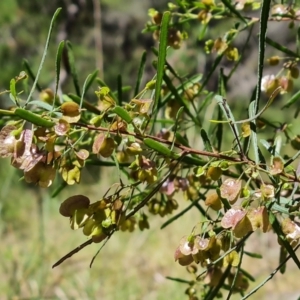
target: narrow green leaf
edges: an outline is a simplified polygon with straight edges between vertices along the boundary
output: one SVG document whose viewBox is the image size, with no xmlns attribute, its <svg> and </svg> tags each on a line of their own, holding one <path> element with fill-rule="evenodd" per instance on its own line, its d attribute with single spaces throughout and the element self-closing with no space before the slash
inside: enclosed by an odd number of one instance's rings
<svg viewBox="0 0 300 300">
<path fill-rule="evenodd" d="M 257 77 L 257 81 L 255 99 L 250 101 L 249 110 L 249 117 L 252 118 L 258 113 L 259 108 L 259 104 L 261 92 L 261 84 L 263 72 L 264 65 L 265 51 L 266 37 L 270 7 L 270 0 L 266 0 L 262 2 L 262 5 L 260 19 L 259 42 L 258 68 Z M 256 164 L 260 163 L 259 149 L 258 144 L 256 130 L 256 119 L 252 124 L 251 136 L 250 136 L 252 143 L 254 153 L 254 157 Z"/>
<path fill-rule="evenodd" d="M 192 119 L 195 124 L 201 125 L 197 119 L 194 114 L 192 114 L 187 103 L 185 102 L 179 94 L 177 89 L 175 87 L 172 82 L 168 76 L 164 74 L 163 78 L 168 88 L 174 97 L 180 104 L 180 105 L 184 107 L 186 114 Z"/>
<path fill-rule="evenodd" d="M 244 254 L 248 256 L 253 258 L 262 259 L 263 257 L 261 254 L 248 252 L 249 251 L 244 251 Z"/>
<path fill-rule="evenodd" d="M 182 158 L 182 162 L 188 165 L 195 166 L 204 166 L 207 162 L 203 160 L 200 159 L 200 158 L 193 156 L 186 156 Z"/>
<path fill-rule="evenodd" d="M 279 264 L 282 265 L 280 269 L 280 273 L 283 274 L 285 273 L 286 269 L 286 263 L 282 264 L 286 259 L 287 255 L 287 252 L 285 248 L 281 246 L 280 249 Z"/>
<path fill-rule="evenodd" d="M 181 133 L 176 132 L 175 134 L 176 140 L 177 142 L 186 147 L 190 147 L 190 146 L 187 139 L 180 134 Z"/>
<path fill-rule="evenodd" d="M 204 39 L 206 32 L 207 34 L 208 24 L 201 24 L 198 37 L 198 40 L 201 41 Z"/>
<path fill-rule="evenodd" d="M 249 116 L 251 117 L 250 118 L 254 116 L 258 111 L 261 91 L 261 83 L 264 65 L 265 51 L 266 37 L 268 22 L 269 13 L 270 9 L 270 4 L 271 0 L 264 0 L 263 2 L 262 0 L 262 5 L 260 17 L 260 21 L 259 40 L 259 47 L 258 64 L 257 83 L 256 96 L 254 102 L 254 114 Z M 256 163 L 260 163 L 257 160 Z"/>
<path fill-rule="evenodd" d="M 213 98 L 215 94 L 214 92 L 209 92 L 205 97 L 201 103 L 198 110 L 197 111 L 198 116 L 202 111 L 205 108 L 211 103 Z"/>
<path fill-rule="evenodd" d="M 236 266 L 236 271 L 233 278 L 232 282 L 230 286 L 229 292 L 227 298 L 228 299 L 230 299 L 231 296 L 234 291 L 234 289 L 236 285 L 238 277 L 238 273 L 239 274 L 241 269 L 241 265 L 243 261 L 244 248 L 244 244 L 241 248 L 241 251 L 239 253 L 239 262 L 237 268 Z"/>
<path fill-rule="evenodd" d="M 234 117 L 228 104 L 227 105 L 227 101 L 220 95 L 215 95 L 215 98 L 218 104 L 221 108 L 226 118 L 230 125 L 230 127 L 238 143 L 239 134 L 239 131 L 237 125 L 236 125 Z M 241 151 L 242 151 L 242 149 L 238 149 Z"/>
<path fill-rule="evenodd" d="M 62 54 L 64 49 L 65 41 L 61 41 L 58 47 L 56 55 L 56 61 L 55 65 L 56 73 L 56 77 L 55 84 L 56 82 L 55 88 L 55 92 L 53 102 L 53 107 L 54 105 L 58 89 L 60 77 L 60 73 L 61 63 Z"/>
<path fill-rule="evenodd" d="M 44 50 L 40 64 L 38 69 L 37 74 L 31 89 L 26 101 L 26 104 L 28 104 L 36 87 L 38 79 L 42 69 L 47 53 L 51 36 L 51 35 L 55 21 L 58 15 L 62 8 L 58 8 L 55 12 L 51 20 L 47 38 Z"/>
<path fill-rule="evenodd" d="M 114 113 L 115 113 L 123 120 L 127 123 L 130 124 L 132 121 L 132 119 L 128 112 L 122 107 L 118 106 L 114 107 L 111 111 Z"/>
<path fill-rule="evenodd" d="M 258 140 L 256 130 L 256 122 L 251 122 L 250 127 L 251 125 L 251 132 L 250 136 L 252 143 L 254 155 L 255 161 L 258 165 L 260 161 L 259 149 L 258 144 Z M 252 118 L 255 114 L 255 101 L 251 101 L 253 102 L 250 102 L 248 110 L 249 114 L 249 117 Z"/>
<path fill-rule="evenodd" d="M 297 32 L 296 45 L 296 49 L 299 56 L 300 50 L 300 29 L 298 26 Z M 300 300 L 300 297 L 299 298 Z"/>
<path fill-rule="evenodd" d="M 71 43 L 68 41 L 66 42 L 68 57 L 68 61 L 70 66 L 70 70 L 73 81 L 73 82 L 77 96 L 81 97 L 81 94 L 78 77 L 77 70 L 75 64 L 75 58 L 72 47 Z"/>
<path fill-rule="evenodd" d="M 32 105 L 34 105 L 38 107 L 43 108 L 43 109 L 48 111 L 52 111 L 53 109 L 52 105 L 49 104 L 43 101 L 39 100 L 34 100 L 29 103 Z"/>
<path fill-rule="evenodd" d="M 201 86 L 200 91 L 201 92 L 209 81 L 214 72 L 220 63 L 224 55 L 224 53 L 223 53 L 219 55 L 218 55 L 214 61 L 213 65 L 211 66 L 209 71 L 203 82 Z"/>
<path fill-rule="evenodd" d="M 163 79 L 165 62 L 166 61 L 167 47 L 168 25 L 171 17 L 171 13 L 167 11 L 163 14 L 160 30 L 159 41 L 159 52 L 157 66 L 157 74 L 155 87 L 155 91 L 154 102 L 153 111 L 156 111 L 158 107 L 158 104 L 161 92 L 161 88 Z"/>
<path fill-rule="evenodd" d="M 231 265 L 228 265 L 224 272 L 223 273 L 216 286 L 210 290 L 209 290 L 208 294 L 206 294 L 205 298 L 202 299 L 204 300 L 212 300 L 216 299 L 219 292 L 222 287 L 225 283 L 225 282 L 229 275 L 231 269 Z"/>
<path fill-rule="evenodd" d="M 140 64 L 139 68 L 138 73 L 136 84 L 134 92 L 134 96 L 138 95 L 142 78 L 144 71 L 147 57 L 147 53 L 145 50 L 142 55 Z"/>
<path fill-rule="evenodd" d="M 196 83 L 199 83 L 203 76 L 201 75 L 203 74 L 196 74 L 187 80 L 183 82 L 176 88 L 178 96 L 183 91 L 185 90 L 187 85 L 190 84 L 192 85 Z M 170 91 L 162 100 L 160 104 L 159 105 L 158 109 L 159 109 L 165 105 L 167 103 L 168 103 L 173 95 L 172 91 Z M 176 76 L 178 77 L 177 73 Z"/>
<path fill-rule="evenodd" d="M 51 198 L 53 198 L 59 195 L 62 190 L 69 185 L 64 181 L 53 191 L 52 195 L 51 193 Z"/>
<path fill-rule="evenodd" d="M 213 152 L 213 148 L 209 138 L 205 130 L 202 128 L 200 132 L 204 145 L 206 151 L 211 152 Z"/>
<path fill-rule="evenodd" d="M 17 98 L 16 85 L 16 81 L 14 78 L 10 80 L 10 93 L 14 99 L 16 104 Z"/>
<path fill-rule="evenodd" d="M 224 70 L 222 67 L 220 70 L 218 84 L 218 94 L 222 96 L 222 97 L 226 97 L 226 78 L 224 74 Z M 221 151 L 223 138 L 223 125 L 224 124 L 220 123 L 218 124 L 217 125 L 217 132 L 216 136 L 217 140 L 217 147 L 218 151 Z M 218 120 L 221 121 L 222 119 L 222 110 L 220 106 L 218 108 Z"/>
<path fill-rule="evenodd" d="M 30 78 L 31 78 L 34 83 L 36 79 L 36 78 L 27 60 L 25 58 L 23 61 L 23 67 L 25 68 L 26 72 Z M 37 81 L 36 83 L 36 87 L 39 92 L 43 91 L 42 90 L 41 86 L 40 86 Z"/>
<path fill-rule="evenodd" d="M 243 17 L 239 11 L 235 9 L 235 7 L 229 2 L 231 1 L 226 0 L 222 0 L 222 3 L 235 15 L 243 22 L 247 25 L 247 20 Z"/>
<path fill-rule="evenodd" d="M 91 73 L 86 83 L 85 91 L 85 95 L 87 93 L 90 88 L 97 77 L 99 70 L 96 69 L 96 70 Z"/>
<path fill-rule="evenodd" d="M 282 109 L 287 108 L 288 108 L 298 100 L 299 100 L 300 96 L 300 90 L 294 94 L 288 101 L 283 107 L 282 105 Z"/>
<path fill-rule="evenodd" d="M 119 74 L 117 78 L 117 84 L 118 90 L 117 88 L 118 96 L 118 102 L 117 102 L 120 106 L 122 103 L 123 96 L 122 83 L 122 76 Z"/>
<path fill-rule="evenodd" d="M 269 142 L 263 139 L 260 139 L 260 142 L 268 152 L 271 152 L 271 147 L 272 147 Z"/>
<path fill-rule="evenodd" d="M 219 76 L 218 81 L 218 94 L 225 98 L 226 98 L 226 76 L 224 74 L 224 69 L 222 68 L 220 68 Z"/>
<path fill-rule="evenodd" d="M 267 37 L 266 38 L 266 43 L 271 46 L 280 51 L 290 56 L 295 57 L 299 57 L 298 54 L 292 51 L 286 47 L 281 44 L 278 43 L 271 39 Z"/>
<path fill-rule="evenodd" d="M 284 164 L 284 168 L 286 167 L 296 160 L 300 155 L 300 151 L 298 151 L 294 156 L 287 160 L 288 161 Z M 298 175 L 297 173 L 298 177 L 300 175 L 297 171 Z"/>
<path fill-rule="evenodd" d="M 240 272 L 247 278 L 251 281 L 254 282 L 255 282 L 255 278 L 250 274 L 246 271 L 244 269 L 240 268 Z M 245 251 L 244 252 L 245 254 Z"/>
<path fill-rule="evenodd" d="M 183 279 L 167 276 L 166 275 L 166 279 L 167 279 L 178 282 L 178 283 L 182 283 L 191 284 L 191 281 L 188 281 Z"/>
<path fill-rule="evenodd" d="M 197 201 L 193 201 L 190 205 L 177 214 L 172 217 L 164 223 L 161 225 L 160 229 L 163 229 L 175 221 L 179 218 L 183 216 L 186 213 L 193 207 L 195 206 Z"/>
<path fill-rule="evenodd" d="M 266 168 L 266 164 L 267 165 L 265 157 L 263 155 L 262 150 L 261 152 L 260 148 L 258 148 L 258 154 L 259 160 L 263 166 L 263 168 Z M 272 178 L 270 175 L 270 179 Z"/>
<path fill-rule="evenodd" d="M 145 138 L 143 141 L 145 145 L 151 149 L 155 150 L 157 152 L 162 155 L 167 156 L 165 157 L 179 158 L 180 156 L 180 155 L 174 152 L 173 152 L 168 148 L 161 143 L 154 140 L 150 138 Z"/>
<path fill-rule="evenodd" d="M 272 206 L 272 209 L 284 214 L 289 215 L 289 209 L 282 206 L 276 203 L 275 202 Z"/>
<path fill-rule="evenodd" d="M 219 123 L 217 126 L 216 139 L 217 137 L 217 149 L 220 153 L 222 147 L 223 135 L 223 124 Z M 222 111 L 220 105 L 218 108 L 218 120 L 221 120 L 222 118 Z"/>
<path fill-rule="evenodd" d="M 80 105 L 79 103 L 80 109 L 84 106 L 83 105 L 84 97 L 86 93 L 87 87 L 89 82 L 91 82 L 91 78 L 96 74 L 89 74 L 84 82 L 83 87 L 83 88 L 80 100 Z"/>
<path fill-rule="evenodd" d="M 21 108 L 17 108 L 14 112 L 16 116 L 17 116 L 29 122 L 38 126 L 49 128 L 53 127 L 55 124 L 55 123 L 44 118 L 32 112 Z"/>
<path fill-rule="evenodd" d="M 172 145 L 170 150 L 172 151 L 173 150 L 176 139 L 176 135 L 179 124 L 179 121 L 181 116 L 184 109 L 184 107 L 180 107 L 178 111 L 177 112 L 174 126 L 173 131 L 174 129 L 174 135 Z"/>
</svg>

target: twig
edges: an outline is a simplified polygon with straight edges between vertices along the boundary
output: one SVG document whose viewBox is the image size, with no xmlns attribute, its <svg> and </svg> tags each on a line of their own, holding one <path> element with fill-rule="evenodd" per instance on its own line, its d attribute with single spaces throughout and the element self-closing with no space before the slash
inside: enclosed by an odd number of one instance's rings
<svg viewBox="0 0 300 300">
<path fill-rule="evenodd" d="M 98 69 L 99 67 L 99 74 L 100 78 L 104 79 L 103 76 L 103 57 L 102 36 L 101 15 L 101 9 L 100 0 L 93 0 L 94 14 L 93 13 L 94 19 L 94 31 L 95 47 L 95 51 L 96 65 Z"/>
<path fill-rule="evenodd" d="M 150 138 L 161 143 L 166 144 L 172 146 L 173 142 L 155 136 L 149 135 L 142 135 L 135 133 L 124 132 L 120 132 L 120 130 L 111 130 L 110 128 L 100 127 L 96 127 L 94 126 L 81 123 L 74 123 L 75 126 L 83 127 L 92 130 L 104 132 L 109 132 L 112 134 L 120 134 L 130 136 L 132 136 L 142 141 L 145 138 Z M 199 150 L 198 150 L 181 145 L 182 144 L 175 143 L 174 145 L 175 147 L 180 149 L 187 154 L 194 154 L 221 159 L 227 160 L 232 162 L 241 163 L 249 163 L 250 159 L 244 160 L 240 158 L 234 157 L 233 157 L 219 153 L 210 152 Z"/>
<path fill-rule="evenodd" d="M 52 267 L 53 268 L 57 267 L 59 265 L 67 259 L 71 257 L 78 252 L 87 246 L 93 243 L 93 241 L 94 240 L 90 239 L 89 240 L 82 244 L 77 247 L 64 256 L 55 263 Z"/>
</svg>

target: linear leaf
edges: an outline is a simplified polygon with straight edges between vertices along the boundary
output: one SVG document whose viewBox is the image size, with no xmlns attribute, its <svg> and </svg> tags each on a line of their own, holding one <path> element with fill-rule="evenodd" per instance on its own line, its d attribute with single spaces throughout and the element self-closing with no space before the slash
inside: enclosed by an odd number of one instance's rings
<svg viewBox="0 0 300 300">
<path fill-rule="evenodd" d="M 243 17 L 239 11 L 235 9 L 235 7 L 229 2 L 231 1 L 226 0 L 222 0 L 222 3 L 235 15 L 243 22 L 246 24 L 247 24 L 247 20 Z"/>
<path fill-rule="evenodd" d="M 163 222 L 162 226 L 159 228 L 162 229 L 166 227 L 175 221 L 182 216 L 187 212 L 193 207 L 196 205 L 196 201 L 193 201 L 190 205 L 174 216 L 172 217 L 164 223 Z"/>
<path fill-rule="evenodd" d="M 173 277 L 167 276 L 166 275 L 166 279 L 167 279 L 181 283 L 191 284 L 191 282 L 183 279 Z"/>
<path fill-rule="evenodd" d="M 16 85 L 16 81 L 14 78 L 10 80 L 10 93 L 14 100 L 16 101 L 17 99 Z"/>
<path fill-rule="evenodd" d="M 24 59 L 23 62 L 23 67 L 25 68 L 26 72 L 28 75 L 32 80 L 34 82 L 36 78 L 28 62 L 28 60 Z M 41 86 L 40 86 L 37 81 L 36 83 L 36 87 L 39 92 L 43 91 L 42 90 Z"/>
<path fill-rule="evenodd" d="M 224 53 L 223 53 L 219 55 L 218 55 L 214 61 L 214 62 L 210 69 L 201 86 L 200 92 L 203 88 L 204 88 L 209 81 L 213 73 L 216 69 L 221 61 L 224 55 Z"/>
<path fill-rule="evenodd" d="M 49 104 L 43 101 L 39 100 L 34 100 L 29 103 L 32 105 L 34 105 L 38 107 L 43 108 L 43 109 L 48 111 L 52 111 L 53 109 L 52 105 Z"/>
<path fill-rule="evenodd" d="M 154 102 L 153 111 L 157 110 L 159 100 L 161 92 L 161 88 L 163 79 L 165 62 L 166 61 L 167 47 L 168 25 L 171 17 L 171 13 L 167 11 L 163 14 L 160 30 L 159 41 L 159 52 L 157 64 L 157 74 L 155 87 L 155 91 Z"/>
<path fill-rule="evenodd" d="M 60 77 L 60 72 L 61 64 L 62 54 L 64 49 L 65 41 L 61 41 L 59 44 L 56 55 L 56 59 L 55 66 L 56 71 L 55 88 L 55 92 L 53 102 L 53 107 L 55 102 L 55 101 L 58 90 L 59 83 Z"/>
<path fill-rule="evenodd" d="M 123 120 L 127 123 L 130 124 L 132 121 L 132 119 L 128 112 L 129 111 L 126 111 L 123 107 L 117 106 L 115 107 L 111 110 L 114 114 L 115 113 Z"/>
<path fill-rule="evenodd" d="M 79 106 L 80 106 L 80 110 L 83 106 L 84 97 L 86 93 L 86 88 L 87 84 L 90 80 L 90 79 L 92 76 L 92 74 L 89 74 L 84 82 L 83 86 L 83 90 L 81 96 Z"/>
<path fill-rule="evenodd" d="M 257 253 L 253 253 L 246 251 L 244 251 L 244 254 L 248 256 L 253 258 L 262 259 L 262 255 Z"/>
<path fill-rule="evenodd" d="M 294 94 L 288 101 L 283 107 L 282 105 L 282 110 L 283 108 L 287 108 L 289 107 L 293 104 L 298 100 L 299 100 L 300 96 L 300 90 Z"/>
<path fill-rule="evenodd" d="M 134 96 L 138 95 L 142 78 L 144 71 L 147 57 L 147 53 L 145 50 L 142 55 L 140 64 L 139 68 L 138 73 L 136 84 L 134 92 Z"/>
<path fill-rule="evenodd" d="M 80 98 L 81 94 L 78 77 L 77 70 L 75 64 L 75 58 L 72 47 L 71 43 L 68 40 L 66 43 L 67 46 L 68 60 L 70 67 L 71 74 L 76 93 Z"/>
<path fill-rule="evenodd" d="M 15 115 L 20 117 L 21 118 L 38 126 L 49 128 L 53 127 L 55 124 L 55 123 L 42 117 L 41 116 L 30 111 L 25 109 L 20 108 L 16 108 L 14 112 Z"/>
<path fill-rule="evenodd" d="M 38 69 L 37 74 L 31 89 L 26 101 L 26 104 L 24 105 L 28 104 L 32 96 L 34 91 L 37 84 L 37 82 L 43 66 L 47 53 L 51 36 L 51 35 L 55 21 L 58 15 L 62 8 L 58 8 L 55 12 L 51 20 L 47 38 L 44 50 L 40 64 Z"/>
<path fill-rule="evenodd" d="M 254 102 L 254 113 L 255 115 L 258 111 L 259 107 L 259 103 L 261 91 L 261 83 L 263 71 L 264 63 L 265 52 L 266 36 L 267 28 L 268 24 L 268 20 L 270 8 L 270 4 L 271 0 L 264 0 L 262 3 L 260 18 L 259 42 L 259 47 L 258 64 L 257 83 L 256 96 Z M 258 161 L 255 162 L 258 163 Z"/>
<path fill-rule="evenodd" d="M 200 132 L 204 145 L 206 151 L 211 152 L 213 152 L 213 148 L 209 138 L 205 130 L 202 128 Z"/>
<path fill-rule="evenodd" d="M 85 95 L 86 94 L 93 83 L 97 77 L 97 76 L 99 72 L 100 71 L 96 69 L 96 70 L 91 73 L 86 83 L 85 91 Z"/>
<path fill-rule="evenodd" d="M 173 95 L 176 101 L 177 100 L 180 104 L 180 105 L 184 107 L 186 114 L 192 119 L 195 124 L 199 124 L 199 122 L 197 119 L 191 112 L 188 105 L 182 98 L 179 94 L 178 91 L 168 76 L 164 74 L 163 78 L 168 88 Z"/>
<path fill-rule="evenodd" d="M 199 83 L 203 76 L 202 74 L 196 74 L 187 80 L 183 82 L 176 88 L 177 92 L 178 95 L 187 88 L 184 88 L 189 84 L 194 85 L 192 84 Z M 171 98 L 173 95 L 172 91 L 171 91 L 163 98 L 159 106 L 159 108 L 163 107 Z"/>
<path fill-rule="evenodd" d="M 151 149 L 152 149 L 158 152 L 158 153 L 167 157 L 170 157 L 179 158 L 179 154 L 173 152 L 168 148 L 161 143 L 150 138 L 146 138 L 144 139 L 143 140 L 144 144 Z"/>
<path fill-rule="evenodd" d="M 117 86 L 118 88 L 117 87 L 118 102 L 117 102 L 120 106 L 122 103 L 123 96 L 122 83 L 122 77 L 120 73 L 117 78 Z"/>
<path fill-rule="evenodd" d="M 290 56 L 294 57 L 298 57 L 300 56 L 296 53 L 287 48 L 281 44 L 278 43 L 271 39 L 267 37 L 266 38 L 266 43 L 271 46 L 280 51 Z"/>
</svg>

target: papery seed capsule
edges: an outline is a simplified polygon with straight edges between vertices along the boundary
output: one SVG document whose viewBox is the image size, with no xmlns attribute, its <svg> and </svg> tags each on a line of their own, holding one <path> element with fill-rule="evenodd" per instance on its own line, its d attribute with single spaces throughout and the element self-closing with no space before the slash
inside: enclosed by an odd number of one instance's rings
<svg viewBox="0 0 300 300">
<path fill-rule="evenodd" d="M 112 154 L 115 148 L 115 143 L 114 139 L 110 137 L 105 137 L 101 145 L 99 150 L 99 154 L 104 157 L 110 157 Z"/>
<path fill-rule="evenodd" d="M 273 56 L 268 59 L 268 63 L 272 66 L 274 66 L 278 64 L 279 63 L 280 57 L 278 56 Z"/>
</svg>

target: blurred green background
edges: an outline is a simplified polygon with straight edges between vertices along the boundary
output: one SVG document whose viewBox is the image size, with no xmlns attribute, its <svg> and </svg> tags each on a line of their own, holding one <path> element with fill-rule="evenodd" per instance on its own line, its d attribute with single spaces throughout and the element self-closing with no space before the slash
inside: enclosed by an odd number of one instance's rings
<svg viewBox="0 0 300 300">
<path fill-rule="evenodd" d="M 51 190 L 45 190 L 23 183 L 19 174 L 9 164 L 8 160 L 0 160 L 0 299 L 128 299 L 132 300 L 177 299 L 188 299 L 184 292 L 187 286 L 168 281 L 165 276 L 180 277 L 192 280 L 185 269 L 174 262 L 173 255 L 181 237 L 189 232 L 199 220 L 198 212 L 192 212 L 162 231 L 158 229 L 166 219 L 156 218 L 151 223 L 151 229 L 145 232 L 123 233 L 116 233 L 95 260 L 93 268 L 89 269 L 89 263 L 99 248 L 97 243 L 86 248 L 55 269 L 51 269 L 52 264 L 68 252 L 86 240 L 81 231 L 72 231 L 69 227 L 68 220 L 57 214 L 60 202 L 71 195 L 79 193 L 89 196 L 92 201 L 98 200 L 109 186 L 108 178 L 114 178 L 114 170 L 88 170 L 83 175 L 83 184 L 66 188 L 57 198 L 50 198 Z M 23 69 L 22 61 L 26 58 L 35 73 L 43 52 L 50 20 L 57 7 L 63 7 L 53 33 L 48 55 L 38 84 L 45 88 L 53 86 L 55 74 L 55 56 L 58 43 L 65 38 L 72 43 L 81 86 L 89 73 L 98 68 L 107 84 L 116 89 L 118 75 L 122 74 L 123 84 L 134 86 L 139 63 L 142 53 L 146 48 L 149 54 L 145 79 L 150 79 L 154 73 L 151 63 L 150 48 L 155 45 L 151 34 L 141 34 L 147 19 L 148 8 L 166 7 L 166 0 L 101 0 L 101 7 L 96 0 L 56 0 L 50 1 L 28 0 L 1 0 L 0 5 L 0 91 L 8 89 L 10 79 L 18 75 Z M 251 247 L 267 257 L 264 261 L 246 260 L 250 272 L 260 282 L 276 267 L 278 254 L 275 250 L 276 241 L 271 234 L 267 238 L 258 234 Z M 171 52 L 170 59 L 177 69 L 189 72 L 208 69 L 212 62 L 204 60 L 203 43 L 194 39 L 175 54 Z M 293 264 L 289 264 L 290 272 L 285 276 L 278 275 L 263 289 L 257 293 L 253 299 L 281 299 L 282 295 L 287 299 L 295 299 L 300 288 L 293 275 L 298 271 Z M 237 76 L 241 81 L 242 90 L 233 89 L 230 95 L 248 98 L 255 81 L 256 55 L 249 50 L 253 57 L 246 61 L 245 67 Z M 62 89 L 66 92 L 73 92 L 70 80 L 67 75 L 62 84 Z M 8 95 L 0 95 L 0 107 L 9 106 Z M 101 15 L 101 27 L 94 26 L 99 20 L 99 6 Z M 181 209 L 189 204 L 179 199 Z"/>
</svg>

